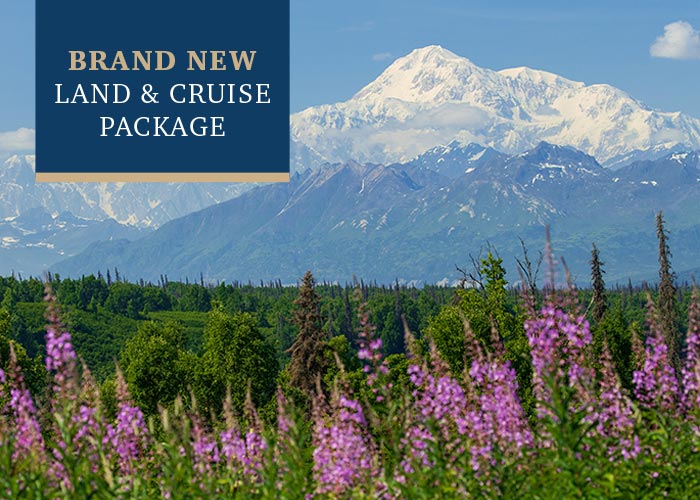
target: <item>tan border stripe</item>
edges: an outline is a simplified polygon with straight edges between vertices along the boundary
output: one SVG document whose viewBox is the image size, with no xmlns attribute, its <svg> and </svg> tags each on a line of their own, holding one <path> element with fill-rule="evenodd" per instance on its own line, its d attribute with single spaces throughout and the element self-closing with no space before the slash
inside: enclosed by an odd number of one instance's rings
<svg viewBox="0 0 700 500">
<path fill-rule="evenodd" d="M 224 182 L 228 183 L 243 182 L 289 182 L 291 176 L 287 173 L 266 172 L 258 173 L 215 173 L 211 172 L 193 173 L 121 173 L 117 172 L 110 173 L 35 173 L 36 182 Z"/>
</svg>

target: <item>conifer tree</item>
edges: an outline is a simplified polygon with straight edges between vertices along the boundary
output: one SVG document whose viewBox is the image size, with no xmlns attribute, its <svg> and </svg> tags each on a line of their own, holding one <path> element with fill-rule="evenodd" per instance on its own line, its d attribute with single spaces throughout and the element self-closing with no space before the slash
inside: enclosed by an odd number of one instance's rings
<svg viewBox="0 0 700 500">
<path fill-rule="evenodd" d="M 316 393 L 316 380 L 323 375 L 325 365 L 324 350 L 326 345 L 325 336 L 321 326 L 321 320 L 319 310 L 319 299 L 315 289 L 315 281 L 311 272 L 307 271 L 303 278 L 298 297 L 294 302 L 296 308 L 294 314 L 293 321 L 299 328 L 299 332 L 294 342 L 289 350 L 291 357 L 288 367 L 289 381 L 290 385 L 299 389 L 311 397 Z"/>
<path fill-rule="evenodd" d="M 670 260 L 671 254 L 668 243 L 668 233 L 664 226 L 663 212 L 659 211 L 656 217 L 656 230 L 659 243 L 659 276 L 658 299 L 658 308 L 660 324 L 671 360 L 678 373 L 680 368 L 680 338 L 676 324 L 676 297 L 675 276 L 671 268 Z"/>
<path fill-rule="evenodd" d="M 603 280 L 604 269 L 602 268 L 603 264 L 600 260 L 599 255 L 599 251 L 595 243 L 592 246 L 591 259 L 590 263 L 591 267 L 591 281 L 593 289 L 592 308 L 592 317 L 596 322 L 600 322 L 607 310 L 607 299 L 604 278 Z"/>
</svg>

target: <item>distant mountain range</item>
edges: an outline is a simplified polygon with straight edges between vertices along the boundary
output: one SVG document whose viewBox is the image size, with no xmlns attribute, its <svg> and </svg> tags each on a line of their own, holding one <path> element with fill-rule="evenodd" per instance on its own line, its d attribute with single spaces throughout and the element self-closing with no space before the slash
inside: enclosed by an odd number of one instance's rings
<svg viewBox="0 0 700 500">
<path fill-rule="evenodd" d="M 700 152 L 672 153 L 660 159 L 638 162 L 613 171 L 603 168 L 593 157 L 572 148 L 542 143 L 526 152 L 509 156 L 476 144 L 436 147 L 411 161 L 386 166 L 351 162 L 332 164 L 294 176 L 290 184 L 260 186 L 236 198 L 170 222 L 139 240 L 99 243 L 53 267 L 63 274 L 81 274 L 117 266 L 126 276 L 156 279 L 163 272 L 175 279 L 200 275 L 213 280 L 279 279 L 292 284 L 308 267 L 321 279 L 349 281 L 354 274 L 384 282 L 449 282 L 456 278 L 455 264 L 463 266 L 489 242 L 498 249 L 511 272 L 515 270 L 514 258 L 519 252 L 521 236 L 535 253 L 543 246 L 544 224 L 552 225 L 555 249 L 566 257 L 577 280 L 587 281 L 590 244 L 595 241 L 600 249 L 610 280 L 654 279 L 656 268 L 655 212 L 664 209 L 670 230 L 675 269 L 697 268 L 697 246 L 700 242 Z"/>
<path fill-rule="evenodd" d="M 379 77 L 362 89 L 348 101 L 313 107 L 291 116 L 292 137 L 331 161 L 349 161 L 385 163 L 406 161 L 432 147 L 456 141 L 463 143 L 476 142 L 511 154 L 533 147 L 541 141 L 572 146 L 594 156 L 605 165 L 635 151 L 644 151 L 654 148 L 670 149 L 679 144 L 694 150 L 700 148 L 700 121 L 683 114 L 653 110 L 620 90 L 605 84 L 586 85 L 554 74 L 524 67 L 495 71 L 481 67 L 439 46 L 428 46 L 414 51 L 391 64 Z"/>
<path fill-rule="evenodd" d="M 42 207 L 26 209 L 21 215 L 0 220 L 0 275 L 6 276 L 12 273 L 25 276 L 38 275 L 50 265 L 65 258 L 83 251 L 90 243 L 97 241 L 108 241 L 112 239 L 134 239 L 143 235 L 144 230 L 131 226 L 121 224 L 111 219 L 100 221 L 79 218 L 68 212 L 57 214 L 50 214 Z"/>
<path fill-rule="evenodd" d="M 85 249 L 90 243 L 118 238 L 136 238 L 169 221 L 223 201 L 229 200 L 254 187 L 254 184 L 200 183 L 36 183 L 34 179 L 35 155 L 14 155 L 0 162 L 0 275 L 6 275 L 13 272 L 25 275 L 39 275 L 50 266 Z M 290 144 L 291 165 L 294 171 L 317 168 L 324 160 L 309 148 L 293 140 Z"/>
<path fill-rule="evenodd" d="M 654 279 L 656 266 L 655 213 L 662 208 L 668 220 L 675 267 L 680 273 L 698 268 L 696 247 L 700 244 L 699 174 L 700 121 L 684 114 L 656 111 L 609 85 L 586 85 L 551 73 L 525 68 L 491 71 L 438 46 L 428 46 L 396 60 L 381 75 L 346 102 L 309 108 L 290 117 L 290 152 L 292 176 L 291 184 L 34 184 L 32 155 L 9 157 L 0 170 L 0 274 L 13 269 L 32 274 L 49 267 L 64 274 L 90 273 L 116 266 L 129 278 L 155 278 L 164 272 L 175 278 L 203 274 L 210 279 L 280 279 L 291 284 L 309 268 L 321 279 L 350 280 L 353 274 L 380 281 L 449 282 L 457 277 L 453 269 L 491 242 L 500 252 L 512 272 L 521 236 L 534 252 L 543 247 L 544 225 L 551 224 L 556 248 L 565 255 L 578 279 L 587 280 L 590 243 L 596 241 L 607 264 L 609 280 Z"/>
<path fill-rule="evenodd" d="M 247 184 L 191 183 L 186 184 L 166 183 L 34 183 L 35 155 L 15 155 L 5 161 L 0 170 L 0 219 L 20 215 L 26 210 L 40 207 L 50 213 L 70 212 L 77 216 L 91 220 L 101 220 L 112 219 L 118 223 L 141 227 L 157 227 L 163 223 L 213 204 L 230 199 L 249 188 Z"/>
</svg>

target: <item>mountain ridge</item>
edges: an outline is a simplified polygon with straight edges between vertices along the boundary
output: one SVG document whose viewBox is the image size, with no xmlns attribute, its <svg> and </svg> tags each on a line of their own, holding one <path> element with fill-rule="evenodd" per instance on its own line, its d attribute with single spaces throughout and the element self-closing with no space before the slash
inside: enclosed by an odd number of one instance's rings
<svg viewBox="0 0 700 500">
<path fill-rule="evenodd" d="M 175 278 L 203 274 L 209 280 L 279 279 L 293 283 L 307 268 L 326 281 L 351 281 L 353 274 L 388 283 L 394 281 L 432 283 L 449 280 L 455 264 L 462 264 L 489 242 L 498 249 L 512 272 L 522 237 L 531 248 L 542 248 L 545 225 L 551 225 L 556 250 L 566 256 L 575 276 L 586 276 L 591 242 L 595 241 L 606 260 L 609 280 L 648 279 L 656 272 L 654 214 L 662 208 L 674 235 L 700 235 L 700 208 L 691 201 L 700 197 L 700 180 L 693 183 L 679 181 L 651 184 L 647 172 L 663 172 L 670 163 L 700 179 L 699 153 L 671 154 L 655 162 L 634 164 L 614 172 L 602 167 L 593 157 L 576 149 L 543 143 L 518 155 L 483 156 L 474 162 L 474 147 L 460 149 L 465 167 L 459 175 L 442 175 L 435 155 L 432 164 L 419 158 L 410 162 L 388 165 L 349 163 L 326 164 L 323 168 L 295 174 L 289 185 L 264 185 L 233 199 L 168 223 L 151 234 L 131 243 L 102 243 L 53 267 L 62 274 L 81 274 L 115 266 L 127 273 L 130 267 L 158 276 L 163 273 Z M 674 241 L 674 262 L 679 270 L 696 267 L 693 246 L 700 241 Z M 636 245 L 634 254 L 629 254 L 629 245 Z"/>
</svg>

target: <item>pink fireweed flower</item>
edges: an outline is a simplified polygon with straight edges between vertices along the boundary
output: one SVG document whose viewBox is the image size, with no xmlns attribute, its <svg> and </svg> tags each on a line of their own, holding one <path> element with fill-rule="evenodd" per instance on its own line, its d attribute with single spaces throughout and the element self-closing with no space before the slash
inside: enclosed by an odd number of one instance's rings
<svg viewBox="0 0 700 500">
<path fill-rule="evenodd" d="M 219 463 L 219 448 L 216 438 L 209 433 L 201 424 L 200 420 L 197 416 L 193 416 L 192 442 L 191 444 L 193 453 L 194 469 L 200 474 L 205 474 L 211 471 L 212 465 Z"/>
<path fill-rule="evenodd" d="M 531 351 L 533 371 L 533 392 L 537 401 L 538 416 L 554 418 L 547 405 L 552 402 L 551 387 L 557 384 L 575 388 L 577 409 L 590 408 L 595 399 L 594 386 L 595 373 L 589 360 L 587 348 L 593 342 L 588 321 L 582 316 L 573 316 L 552 304 L 548 304 L 541 309 L 539 317 L 527 320 L 524 325 Z"/>
<path fill-rule="evenodd" d="M 10 398 L 8 404 L 8 408 L 10 412 L 10 430 L 13 436 L 14 443 L 13 460 L 20 458 L 27 458 L 33 455 L 41 457 L 45 454 L 45 444 L 37 418 L 37 413 L 31 395 L 25 386 L 22 371 L 18 364 L 13 346 L 10 343 L 10 357 L 9 370 L 7 374 L 7 381 L 10 391 Z"/>
<path fill-rule="evenodd" d="M 22 457 L 27 457 L 35 453 L 43 454 L 44 450 L 44 442 L 40 427 L 36 415 L 36 411 L 30 394 L 27 388 L 14 388 L 10 390 L 10 397 L 9 408 L 12 410 L 14 423 L 13 427 L 14 443 L 14 447 L 13 460 Z"/>
<path fill-rule="evenodd" d="M 60 332 L 52 327 L 48 327 L 46 335 L 46 367 L 47 371 L 55 371 L 60 373 L 68 368 L 72 369 L 75 365 L 76 355 L 71 342 L 71 335 L 67 332 Z"/>
<path fill-rule="evenodd" d="M 54 381 L 53 391 L 58 393 L 57 400 L 62 402 L 73 401 L 77 396 L 78 387 L 71 384 L 77 384 L 76 354 L 72 344 L 70 333 L 63 328 L 60 322 L 54 296 L 49 283 L 46 284 L 47 318 L 49 323 L 46 329 L 45 339 L 46 343 L 46 354 L 45 365 L 48 372 L 53 373 Z"/>
<path fill-rule="evenodd" d="M 240 465 L 249 466 L 245 441 L 236 429 L 231 428 L 221 432 L 220 436 L 221 448 L 221 452 L 226 459 L 231 469 L 232 468 L 236 468 Z"/>
<path fill-rule="evenodd" d="M 382 353 L 383 342 L 380 338 L 376 337 L 376 327 L 370 323 L 366 303 L 361 303 L 359 314 L 361 329 L 358 335 L 359 341 L 358 359 L 368 362 L 362 367 L 367 376 L 366 383 L 371 389 L 376 401 L 380 403 L 386 400 L 390 395 L 392 384 L 388 381 L 386 375 L 390 372 Z"/>
<path fill-rule="evenodd" d="M 611 458 L 619 454 L 625 459 L 635 458 L 640 452 L 639 438 L 634 433 L 635 422 L 634 411 L 631 400 L 624 394 L 607 345 L 604 345 L 600 360 L 601 366 L 600 392 L 595 410 L 592 414 L 587 417 L 591 422 L 595 422 L 595 429 L 599 436 L 611 438 L 618 443 L 612 445 L 607 452 Z"/>
<path fill-rule="evenodd" d="M 106 431 L 105 444 L 110 444 L 117 457 L 118 466 L 124 475 L 131 475 L 134 471 L 133 466 L 134 462 L 143 457 L 146 447 L 146 427 L 143 415 L 141 411 L 138 407 L 127 404 L 120 404 L 119 409 L 115 425 L 109 424 Z"/>
<path fill-rule="evenodd" d="M 433 461 L 432 450 L 439 451 L 450 464 L 454 465 L 465 452 L 466 441 L 473 441 L 481 421 L 473 402 L 456 379 L 452 376 L 435 349 L 431 356 L 431 364 L 430 369 L 425 362 L 421 365 L 411 364 L 408 369 L 409 378 L 415 387 L 413 394 L 414 401 L 409 418 L 406 435 L 401 442 L 403 460 L 400 464 L 404 473 L 409 474 L 418 468 L 430 467 Z"/>
<path fill-rule="evenodd" d="M 644 358 L 641 368 L 633 372 L 633 383 L 635 387 L 635 395 L 642 405 L 648 408 L 655 408 L 674 416 L 678 409 L 679 393 L 678 381 L 674 369 L 671 364 L 668 353 L 668 348 L 658 327 L 655 317 L 656 312 L 653 303 L 649 301 L 647 319 L 649 330 L 647 338 Z"/>
<path fill-rule="evenodd" d="M 700 411 L 700 298 L 698 295 L 698 290 L 694 288 L 688 312 L 688 324 L 687 341 L 686 360 L 682 370 L 683 389 L 682 400 L 682 405 L 685 411 L 689 413 Z"/>
<path fill-rule="evenodd" d="M 252 418 L 252 423 L 245 435 L 241 434 L 236 425 L 232 425 L 227 429 L 220 433 L 220 454 L 224 456 L 230 470 L 242 471 L 247 476 L 258 479 L 263 466 L 264 454 L 268 447 L 263 435 L 263 430 L 256 414 Z"/>
<path fill-rule="evenodd" d="M 118 369 L 116 385 L 116 397 L 118 404 L 118 412 L 115 423 L 107 426 L 103 444 L 108 447 L 110 456 L 116 457 L 119 469 L 124 476 L 131 476 L 135 471 L 134 463 L 145 456 L 149 441 L 149 437 L 143 414 L 138 406 L 134 406 L 129 395 L 126 382 Z"/>
<path fill-rule="evenodd" d="M 362 488 L 372 476 L 377 474 L 377 466 L 376 447 L 366 431 L 366 423 L 363 411 L 358 402 L 341 395 L 334 403 L 331 415 L 326 419 L 317 407 L 314 413 L 315 429 L 313 459 L 313 475 L 316 482 L 316 493 L 341 495 L 349 492 L 358 487 Z"/>
<path fill-rule="evenodd" d="M 671 412 L 675 411 L 678 389 L 678 385 L 674 370 L 669 363 L 667 345 L 660 336 L 652 334 L 647 339 L 646 355 L 641 369 L 633 372 L 633 381 L 635 388 L 635 394 L 638 400 L 646 407 L 666 410 Z"/>
<path fill-rule="evenodd" d="M 532 433 L 527 423 L 517 392 L 518 387 L 515 370 L 511 366 L 509 361 L 502 361 L 498 356 L 486 356 L 482 348 L 476 345 L 476 355 L 470 370 L 470 375 L 478 393 L 477 400 L 477 406 L 480 410 L 481 418 L 485 424 L 485 429 L 491 439 L 504 453 L 513 455 L 518 454 L 522 448 L 532 445 L 533 441 Z"/>
</svg>

